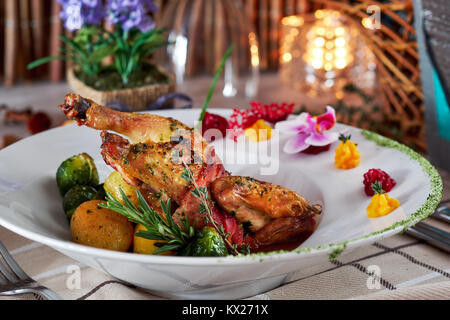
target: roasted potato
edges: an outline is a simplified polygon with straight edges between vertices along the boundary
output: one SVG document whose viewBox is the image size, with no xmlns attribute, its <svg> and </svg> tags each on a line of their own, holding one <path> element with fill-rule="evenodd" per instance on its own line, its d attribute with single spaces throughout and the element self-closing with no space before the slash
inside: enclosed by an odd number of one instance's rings
<svg viewBox="0 0 450 320">
<path fill-rule="evenodd" d="M 135 228 L 135 232 L 133 244 L 133 252 L 135 253 L 146 254 L 151 254 L 159 248 L 155 246 L 156 241 L 157 242 L 163 242 L 165 241 L 155 240 L 151 240 L 136 236 L 139 230 L 146 230 L 145 226 L 138 224 L 137 224 Z M 174 255 L 175 253 L 171 251 L 169 251 L 165 252 L 159 253 L 159 255 Z"/>
<path fill-rule="evenodd" d="M 76 209 L 71 219 L 70 227 L 73 238 L 75 242 L 89 246 L 118 251 L 128 251 L 133 241 L 134 230 L 133 225 L 125 216 L 105 208 L 98 206 L 105 201 L 99 200 L 92 200 L 83 203 Z"/>
<path fill-rule="evenodd" d="M 123 179 L 119 172 L 114 171 L 107 177 L 104 183 L 104 190 L 109 193 L 117 200 L 123 203 L 121 194 L 119 189 L 121 189 L 131 202 L 136 206 L 138 206 L 138 202 L 136 192 L 136 188 L 126 183 Z"/>
<path fill-rule="evenodd" d="M 97 169 L 94 162 L 93 158 L 86 153 L 83 153 L 73 156 L 61 163 L 57 170 L 56 175 L 56 179 L 59 190 L 63 197 L 70 189 L 76 185 L 82 185 L 95 186 L 99 184 L 99 178 Z"/>
</svg>

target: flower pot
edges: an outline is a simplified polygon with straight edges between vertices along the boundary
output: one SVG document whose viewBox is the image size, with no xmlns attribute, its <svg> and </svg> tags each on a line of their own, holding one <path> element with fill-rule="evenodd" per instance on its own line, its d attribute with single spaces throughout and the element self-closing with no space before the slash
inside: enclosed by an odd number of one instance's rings
<svg viewBox="0 0 450 320">
<path fill-rule="evenodd" d="M 160 97 L 168 93 L 175 92 L 176 84 L 173 76 L 164 69 L 158 66 L 158 70 L 166 75 L 170 79 L 169 83 L 154 84 L 148 85 L 142 87 L 109 91 L 99 91 L 87 85 L 76 77 L 73 69 L 69 67 L 67 74 L 67 81 L 71 89 L 76 93 L 86 98 L 91 99 L 100 104 L 105 105 L 112 103 L 119 103 L 124 105 L 131 110 L 136 111 L 144 110 L 152 103 Z"/>
</svg>

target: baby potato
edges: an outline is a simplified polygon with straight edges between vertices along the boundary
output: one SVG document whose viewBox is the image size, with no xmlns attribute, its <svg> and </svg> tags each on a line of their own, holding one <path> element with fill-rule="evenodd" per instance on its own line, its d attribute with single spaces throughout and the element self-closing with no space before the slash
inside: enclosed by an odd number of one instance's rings
<svg viewBox="0 0 450 320">
<path fill-rule="evenodd" d="M 122 197 L 119 190 L 121 189 L 130 201 L 136 206 L 138 206 L 138 202 L 136 192 L 136 188 L 126 183 L 123 179 L 120 173 L 116 171 L 114 171 L 107 177 L 104 183 L 104 190 L 109 193 L 117 200 L 123 203 Z"/>
<path fill-rule="evenodd" d="M 99 204 L 106 202 L 102 200 L 92 200 L 83 203 L 77 208 L 72 216 L 70 226 L 72 235 L 75 242 L 89 246 L 118 251 L 128 251 L 133 241 L 133 225 L 125 216 L 105 208 L 99 207 Z"/>
<path fill-rule="evenodd" d="M 137 224 L 135 228 L 135 232 L 133 246 L 133 252 L 135 253 L 146 254 L 151 254 L 159 248 L 154 245 L 155 243 L 156 242 L 162 242 L 164 241 L 156 240 L 151 240 L 136 236 L 136 233 L 140 230 L 146 230 L 145 226 L 138 224 Z M 170 251 L 166 251 L 166 252 L 159 253 L 159 255 L 174 255 L 174 252 Z"/>
</svg>

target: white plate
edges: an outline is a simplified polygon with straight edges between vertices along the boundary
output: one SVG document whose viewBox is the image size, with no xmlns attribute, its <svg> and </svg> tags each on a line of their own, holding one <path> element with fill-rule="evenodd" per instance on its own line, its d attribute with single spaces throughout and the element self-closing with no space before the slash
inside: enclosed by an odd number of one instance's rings
<svg viewBox="0 0 450 320">
<path fill-rule="evenodd" d="M 333 164 L 335 143 L 328 152 L 317 155 L 300 154 L 289 156 L 280 152 L 279 174 L 263 176 L 258 165 L 225 164 L 226 168 L 234 174 L 249 175 L 287 187 L 303 195 L 310 201 L 323 203 L 324 208 L 323 217 L 316 231 L 295 251 L 232 257 L 214 258 L 157 256 L 118 252 L 84 246 L 72 242 L 69 227 L 62 209 L 62 200 L 58 192 L 55 180 L 56 169 L 63 160 L 77 153 L 86 152 L 95 158 L 102 181 L 112 170 L 101 159 L 99 131 L 73 125 L 53 129 L 18 142 L 0 152 L 0 224 L 9 229 L 27 238 L 47 245 L 81 262 L 103 271 L 114 277 L 166 297 L 222 299 L 248 297 L 271 289 L 283 283 L 291 273 L 302 268 L 321 263 L 340 254 L 395 234 L 426 217 L 433 212 L 442 196 L 442 182 L 439 175 L 429 162 L 410 149 L 391 140 L 347 126 L 362 155 L 361 165 L 351 170 L 337 170 Z M 401 207 L 383 218 L 369 219 L 365 210 L 370 200 L 363 192 L 362 175 L 370 168 L 380 168 L 386 171 L 397 181 L 397 185 L 389 194 L 401 202 Z M 164 110 L 157 114 L 174 117 L 191 126 L 198 117 L 200 110 Z M 231 111 L 218 109 L 211 112 L 229 116 Z M 280 151 L 287 137 L 282 136 L 280 140 Z M 219 154 L 223 141 L 218 141 L 216 145 Z M 341 125 L 332 130 L 339 130 L 345 127 Z"/>
</svg>

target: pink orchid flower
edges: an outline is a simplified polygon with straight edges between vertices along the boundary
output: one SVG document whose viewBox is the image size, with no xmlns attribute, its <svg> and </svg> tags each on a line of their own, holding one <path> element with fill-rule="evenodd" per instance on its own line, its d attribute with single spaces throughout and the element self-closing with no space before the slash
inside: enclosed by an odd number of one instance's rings
<svg viewBox="0 0 450 320">
<path fill-rule="evenodd" d="M 300 114 L 296 119 L 278 122 L 275 127 L 277 129 L 282 133 L 292 135 L 289 139 L 284 147 L 284 152 L 291 154 L 297 153 L 305 150 L 312 146 L 322 147 L 330 144 L 338 140 L 340 134 L 336 132 L 324 132 L 331 129 L 336 124 L 336 117 L 334 108 L 327 106 L 327 112 L 317 117 L 305 112 Z"/>
</svg>

